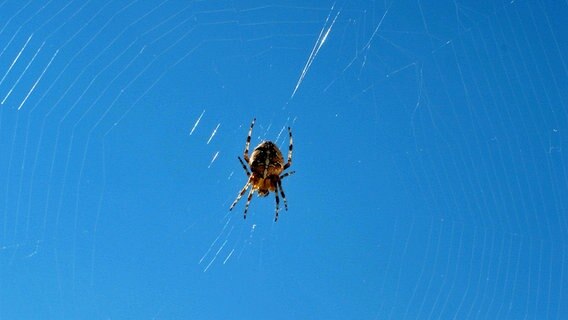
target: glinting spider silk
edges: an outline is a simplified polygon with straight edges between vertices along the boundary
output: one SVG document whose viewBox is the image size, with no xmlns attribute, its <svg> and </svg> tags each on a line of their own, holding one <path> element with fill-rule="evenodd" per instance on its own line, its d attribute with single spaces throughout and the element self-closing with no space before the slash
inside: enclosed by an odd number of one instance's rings
<svg viewBox="0 0 568 320">
<path fill-rule="evenodd" d="M 282 185 L 281 180 L 288 176 L 296 172 L 294 171 L 283 173 L 283 171 L 290 167 L 292 162 L 293 139 L 290 127 L 288 129 L 290 139 L 287 163 L 285 163 L 281 152 L 273 142 L 269 141 L 264 141 L 254 148 L 250 157 L 248 153 L 253 127 L 256 119 L 253 119 L 249 131 L 243 156 L 246 163 L 239 157 L 238 158 L 248 177 L 246 184 L 239 193 L 229 210 L 232 210 L 250 186 L 251 189 L 248 195 L 245 207 L 244 214 L 245 219 L 250 202 L 255 191 L 257 191 L 259 196 L 266 197 L 270 192 L 274 192 L 276 201 L 275 221 L 278 221 L 279 207 L 279 191 L 283 199 L 286 211 L 288 209 L 287 202 Z"/>
</svg>

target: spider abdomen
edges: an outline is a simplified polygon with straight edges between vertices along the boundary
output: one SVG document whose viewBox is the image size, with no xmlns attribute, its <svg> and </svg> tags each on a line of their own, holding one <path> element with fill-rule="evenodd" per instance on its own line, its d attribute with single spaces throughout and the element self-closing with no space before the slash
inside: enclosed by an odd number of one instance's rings
<svg viewBox="0 0 568 320">
<path fill-rule="evenodd" d="M 265 141 L 260 144 L 254 149 L 250 158 L 250 167 L 252 172 L 260 177 L 265 178 L 274 175 L 278 176 L 283 171 L 284 161 L 283 157 L 281 152 L 275 144 L 270 141 Z"/>
</svg>

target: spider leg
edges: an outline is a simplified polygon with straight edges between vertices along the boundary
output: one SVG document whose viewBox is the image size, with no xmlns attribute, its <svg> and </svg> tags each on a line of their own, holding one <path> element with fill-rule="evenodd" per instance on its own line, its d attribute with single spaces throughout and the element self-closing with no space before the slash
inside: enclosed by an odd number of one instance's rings
<svg viewBox="0 0 568 320">
<path fill-rule="evenodd" d="M 251 189 L 247 198 L 247 201 L 245 206 L 244 215 L 244 219 L 246 219 L 246 216 L 248 209 L 250 203 L 255 190 L 253 186 Z"/>
<path fill-rule="evenodd" d="M 292 128 L 288 127 L 290 141 L 289 144 L 289 149 L 287 163 L 284 165 L 283 170 L 284 170 L 291 166 L 292 162 L 292 161 L 293 141 L 291 129 Z"/>
<path fill-rule="evenodd" d="M 243 168 L 246 172 L 247 176 L 250 176 L 250 173 L 247 167 L 243 161 L 239 156 L 238 158 Z"/>
<path fill-rule="evenodd" d="M 249 153 L 248 155 L 251 138 L 253 127 L 256 119 L 254 118 L 253 118 L 249 131 L 247 138 L 244 154 L 243 156 L 245 161 L 248 163 L 249 161 Z"/>
<path fill-rule="evenodd" d="M 250 185 L 251 184 L 250 179 L 249 179 L 245 185 L 239 193 L 237 197 L 231 205 L 229 210 L 231 211 L 244 194 Z"/>
<path fill-rule="evenodd" d="M 275 184 L 275 191 L 274 191 L 276 203 L 275 220 L 273 221 L 277 222 L 279 213 L 279 201 L 278 188 L 278 184 Z"/>
<path fill-rule="evenodd" d="M 287 200 L 283 189 L 282 186 L 281 180 L 278 180 L 277 185 L 278 187 L 276 191 L 279 189 L 279 190 L 284 202 L 285 210 L 288 211 Z"/>
<path fill-rule="evenodd" d="M 295 173 L 295 171 L 290 171 L 292 172 L 288 172 L 283 174 L 279 177 L 280 179 L 281 180 L 286 177 L 291 175 Z"/>
</svg>

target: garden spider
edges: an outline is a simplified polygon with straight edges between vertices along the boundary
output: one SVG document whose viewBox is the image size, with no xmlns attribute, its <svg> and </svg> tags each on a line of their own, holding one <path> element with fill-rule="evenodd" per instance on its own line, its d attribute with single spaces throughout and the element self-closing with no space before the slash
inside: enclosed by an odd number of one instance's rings
<svg viewBox="0 0 568 320">
<path fill-rule="evenodd" d="M 259 196 L 267 196 L 271 191 L 275 193 L 276 205 L 275 222 L 278 220 L 279 206 L 280 199 L 278 193 L 280 193 L 284 201 L 285 209 L 288 210 L 287 201 L 282 186 L 281 180 L 286 177 L 296 172 L 293 171 L 282 174 L 292 163 L 292 153 L 293 145 L 292 134 L 289 126 L 288 129 L 290 139 L 287 163 L 284 165 L 284 160 L 281 152 L 273 142 L 269 141 L 264 141 L 254 148 L 250 157 L 248 153 L 253 127 L 256 119 L 253 119 L 249 131 L 243 156 L 246 163 L 239 157 L 238 158 L 248 177 L 247 182 L 231 205 L 229 210 L 231 211 L 247 190 L 248 188 L 252 186 L 247 198 L 244 213 L 245 220 L 250 202 L 255 191 L 257 191 Z M 246 165 L 247 163 L 250 168 L 250 172 Z"/>
</svg>

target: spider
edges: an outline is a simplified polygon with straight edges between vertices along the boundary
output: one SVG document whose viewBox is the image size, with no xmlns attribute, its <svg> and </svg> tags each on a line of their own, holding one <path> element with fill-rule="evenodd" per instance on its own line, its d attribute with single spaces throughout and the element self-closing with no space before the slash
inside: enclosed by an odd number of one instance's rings
<svg viewBox="0 0 568 320">
<path fill-rule="evenodd" d="M 271 141 L 263 141 L 253 150 L 249 159 L 249 148 L 253 127 L 256 119 L 253 119 L 249 131 L 243 156 L 246 163 L 239 157 L 238 158 L 248 177 L 246 184 L 239 193 L 229 210 L 232 210 L 250 186 L 251 189 L 248 195 L 244 213 L 244 219 L 245 219 L 250 202 L 255 191 L 257 191 L 259 196 L 264 197 L 268 195 L 271 191 L 275 193 L 276 204 L 275 223 L 278 219 L 280 199 L 278 193 L 282 196 L 284 203 L 285 209 L 288 210 L 287 201 L 282 186 L 281 180 L 290 175 L 294 174 L 295 170 L 287 173 L 281 173 L 291 166 L 293 143 L 291 130 L 288 126 L 289 137 L 290 139 L 287 163 L 285 163 L 281 152 L 277 146 Z M 250 172 L 246 165 L 247 163 L 250 168 Z"/>
</svg>

